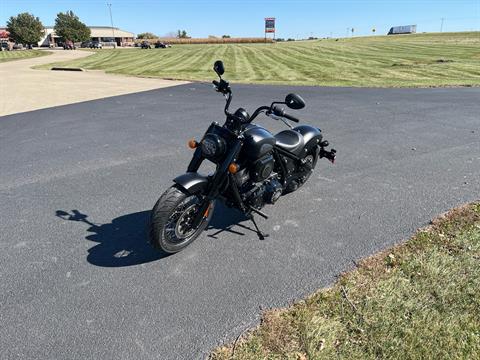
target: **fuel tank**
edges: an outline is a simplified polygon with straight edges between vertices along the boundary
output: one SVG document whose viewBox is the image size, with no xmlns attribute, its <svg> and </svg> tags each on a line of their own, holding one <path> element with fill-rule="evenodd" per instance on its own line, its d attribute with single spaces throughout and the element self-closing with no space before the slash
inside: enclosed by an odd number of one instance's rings
<svg viewBox="0 0 480 360">
<path fill-rule="evenodd" d="M 254 124 L 250 124 L 247 128 L 247 130 L 243 132 L 245 138 L 244 143 L 242 150 L 241 155 L 247 158 L 252 160 L 257 159 L 263 156 L 272 150 L 276 142 L 275 137 L 270 132 L 263 128 Z"/>
</svg>

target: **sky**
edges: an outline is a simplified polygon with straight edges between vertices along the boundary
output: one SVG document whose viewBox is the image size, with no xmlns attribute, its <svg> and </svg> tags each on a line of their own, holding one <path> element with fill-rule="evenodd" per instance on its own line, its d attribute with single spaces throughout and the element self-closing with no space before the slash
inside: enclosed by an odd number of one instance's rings
<svg viewBox="0 0 480 360">
<path fill-rule="evenodd" d="M 480 0 L 336 0 L 159 0 L 108 0 L 104 1 L 90 0 L 0 0 L 0 26 L 4 26 L 10 16 L 23 12 L 29 12 L 40 18 L 45 27 L 53 25 L 57 13 L 71 10 L 78 15 L 83 22 L 91 26 L 110 26 L 110 19 L 107 2 L 111 3 L 114 26 L 134 33 L 151 32 L 161 36 L 179 29 L 186 30 L 189 36 L 196 37 L 220 36 L 226 34 L 235 37 L 264 37 L 264 17 L 276 17 L 276 37 L 286 38 L 329 37 L 344 37 L 352 34 L 350 29 L 354 29 L 353 36 L 370 35 L 374 27 L 377 34 L 385 34 L 391 26 L 417 24 L 417 32 L 437 32 L 441 30 L 443 17 L 443 31 L 457 31 L 480 30 Z"/>
</svg>

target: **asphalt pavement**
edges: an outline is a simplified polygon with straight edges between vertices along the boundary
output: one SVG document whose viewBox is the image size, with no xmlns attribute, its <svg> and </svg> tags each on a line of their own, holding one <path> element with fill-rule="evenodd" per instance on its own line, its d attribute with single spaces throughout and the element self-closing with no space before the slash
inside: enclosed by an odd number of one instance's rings
<svg viewBox="0 0 480 360">
<path fill-rule="evenodd" d="M 182 252 L 165 258 L 145 244 L 145 223 L 150 209 L 175 176 L 184 172 L 192 154 L 185 144 L 190 137 L 200 138 L 211 121 L 222 121 L 223 99 L 207 84 L 196 83 L 0 117 L 0 352 L 7 359 L 203 359 L 213 347 L 234 339 L 239 333 L 258 323 L 263 308 L 283 306 L 333 282 L 338 274 L 354 267 L 354 261 L 406 239 L 436 215 L 462 203 L 480 198 L 480 88 L 424 89 L 367 89 L 232 85 L 234 92 L 233 106 L 243 106 L 252 111 L 256 107 L 282 98 L 292 90 L 305 97 L 307 108 L 294 113 L 306 123 L 319 127 L 339 154 L 335 166 L 322 159 L 306 187 L 279 200 L 278 204 L 264 208 L 270 219 L 259 219 L 259 226 L 271 236 L 261 242 L 238 213 L 218 208 L 209 230 Z M 264 117 L 257 122 L 275 131 L 283 129 L 283 124 Z"/>
</svg>

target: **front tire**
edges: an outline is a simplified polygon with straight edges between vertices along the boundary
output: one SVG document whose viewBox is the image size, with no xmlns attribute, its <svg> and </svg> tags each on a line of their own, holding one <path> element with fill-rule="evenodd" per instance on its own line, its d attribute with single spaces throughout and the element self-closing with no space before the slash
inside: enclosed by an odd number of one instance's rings
<svg viewBox="0 0 480 360">
<path fill-rule="evenodd" d="M 214 208 L 214 202 L 211 203 L 201 223 L 195 229 L 189 224 L 198 211 L 199 204 L 203 199 L 200 194 L 191 195 L 177 185 L 173 185 L 160 197 L 152 210 L 148 227 L 148 232 L 152 246 L 168 253 L 175 253 L 180 251 L 193 242 L 203 231 L 207 226 L 211 219 Z"/>
</svg>

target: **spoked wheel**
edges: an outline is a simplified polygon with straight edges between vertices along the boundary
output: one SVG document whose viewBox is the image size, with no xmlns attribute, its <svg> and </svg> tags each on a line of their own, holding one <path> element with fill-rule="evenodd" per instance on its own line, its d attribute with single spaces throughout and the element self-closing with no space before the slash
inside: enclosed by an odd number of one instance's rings
<svg viewBox="0 0 480 360">
<path fill-rule="evenodd" d="M 203 216 L 202 220 L 198 226 L 193 227 L 193 221 L 199 210 L 203 199 L 200 195 L 191 195 L 182 190 L 179 186 L 174 185 L 165 192 L 160 198 L 154 207 L 151 214 L 149 228 L 150 242 L 156 248 L 161 249 L 169 253 L 174 253 L 183 249 L 195 240 L 207 226 L 212 216 L 214 208 L 214 202 L 212 202 Z"/>
</svg>

